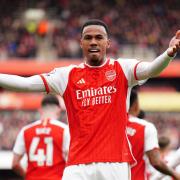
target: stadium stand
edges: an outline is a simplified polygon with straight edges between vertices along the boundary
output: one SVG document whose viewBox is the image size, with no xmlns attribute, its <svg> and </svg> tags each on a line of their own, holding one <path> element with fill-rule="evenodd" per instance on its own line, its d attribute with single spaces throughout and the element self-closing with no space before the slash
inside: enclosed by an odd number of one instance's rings
<svg viewBox="0 0 180 180">
<path fill-rule="evenodd" d="M 54 0 L 50 1 L 45 1 L 41 0 L 28 2 L 24 1 L 12 1 L 2 1 L 1 6 L 1 13 L 0 34 L 0 59 L 5 59 L 9 57 L 30 58 L 44 59 L 42 58 L 51 59 L 64 57 L 73 58 L 77 58 L 81 57 L 81 51 L 79 45 L 79 37 L 80 27 L 87 18 L 99 18 L 105 21 L 109 25 L 112 36 L 112 50 L 108 53 L 115 57 L 121 55 L 127 55 L 127 51 L 129 56 L 136 54 L 143 54 L 139 57 L 147 57 L 147 53 L 151 58 L 164 51 L 172 34 L 178 29 L 178 23 L 180 20 L 180 12 L 179 10 L 180 4 L 178 0 L 169 0 L 165 1 L 153 0 L 139 0 L 127 1 L 119 0 L 105 1 L 101 0 L 85 2 L 86 1 L 74 0 L 70 1 L 66 0 L 62 0 L 58 1 Z"/>
</svg>

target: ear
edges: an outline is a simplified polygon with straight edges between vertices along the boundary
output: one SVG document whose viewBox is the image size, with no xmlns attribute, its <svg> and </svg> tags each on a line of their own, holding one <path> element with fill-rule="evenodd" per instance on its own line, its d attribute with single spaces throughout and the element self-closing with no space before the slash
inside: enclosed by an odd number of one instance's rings
<svg viewBox="0 0 180 180">
<path fill-rule="evenodd" d="M 82 49 L 82 37 L 80 40 L 80 46 Z"/>
<path fill-rule="evenodd" d="M 58 116 L 60 116 L 61 113 L 61 109 L 62 110 L 60 106 L 55 106 L 54 109 L 54 113 Z"/>
<path fill-rule="evenodd" d="M 109 49 L 110 48 L 111 40 L 109 38 L 107 41 L 107 48 Z"/>
</svg>

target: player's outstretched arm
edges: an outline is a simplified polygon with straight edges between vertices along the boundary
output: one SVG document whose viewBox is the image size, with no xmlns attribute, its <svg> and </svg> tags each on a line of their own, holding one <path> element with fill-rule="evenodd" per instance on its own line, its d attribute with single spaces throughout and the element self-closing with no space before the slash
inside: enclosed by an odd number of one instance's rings
<svg viewBox="0 0 180 180">
<path fill-rule="evenodd" d="M 179 29 L 176 33 L 176 34 L 171 40 L 169 44 L 169 49 L 168 47 L 167 52 L 168 56 L 172 57 L 176 55 L 175 54 L 179 51 L 177 50 L 180 50 L 180 31 Z"/>
<path fill-rule="evenodd" d="M 45 92 L 45 88 L 42 80 L 40 76 L 38 75 L 33 76 L 29 77 L 24 77 L 13 75 L 4 74 L 0 74 L 0 87 L 14 91 L 29 92 Z"/>
<path fill-rule="evenodd" d="M 137 65 L 136 74 L 136 75 L 139 81 L 140 80 L 147 79 L 158 75 L 167 67 L 170 61 L 174 58 L 176 54 L 180 49 L 180 31 L 179 29 L 176 33 L 176 34 L 171 40 L 169 44 L 169 48 L 161 55 L 151 62 L 141 62 Z"/>
</svg>

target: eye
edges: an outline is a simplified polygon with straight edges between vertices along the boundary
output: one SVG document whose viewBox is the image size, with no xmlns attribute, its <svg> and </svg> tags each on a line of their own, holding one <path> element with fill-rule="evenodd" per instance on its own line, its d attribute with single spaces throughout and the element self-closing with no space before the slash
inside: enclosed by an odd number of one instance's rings
<svg viewBox="0 0 180 180">
<path fill-rule="evenodd" d="M 92 36 L 88 35 L 86 35 L 86 37 L 85 35 L 83 39 L 86 40 L 91 40 L 92 38 Z"/>
<path fill-rule="evenodd" d="M 97 35 L 96 38 L 97 40 L 101 40 L 105 38 L 101 35 Z"/>
</svg>

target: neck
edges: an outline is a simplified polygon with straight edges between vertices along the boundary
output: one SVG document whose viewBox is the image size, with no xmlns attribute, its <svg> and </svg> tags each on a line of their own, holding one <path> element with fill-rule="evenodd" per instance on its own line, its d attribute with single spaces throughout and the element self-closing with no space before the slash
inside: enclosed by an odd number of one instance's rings
<svg viewBox="0 0 180 180">
<path fill-rule="evenodd" d="M 43 107 L 40 109 L 41 119 L 51 118 L 52 119 L 58 119 L 60 114 L 60 108 L 56 105 L 51 105 Z"/>
<path fill-rule="evenodd" d="M 47 110 L 44 112 L 42 112 L 41 117 L 41 119 L 45 119 L 49 118 L 54 119 L 58 119 L 58 118 L 57 114 L 53 111 L 47 111 Z"/>
<path fill-rule="evenodd" d="M 90 66 L 103 66 L 106 62 L 106 57 L 104 57 L 104 58 L 98 61 L 99 60 L 95 61 L 97 60 L 90 60 L 89 58 L 89 61 L 86 57 L 85 60 L 85 64 L 89 65 Z"/>
</svg>

